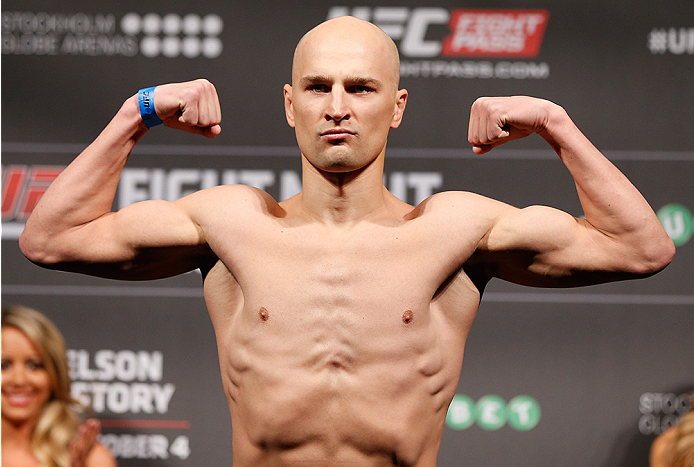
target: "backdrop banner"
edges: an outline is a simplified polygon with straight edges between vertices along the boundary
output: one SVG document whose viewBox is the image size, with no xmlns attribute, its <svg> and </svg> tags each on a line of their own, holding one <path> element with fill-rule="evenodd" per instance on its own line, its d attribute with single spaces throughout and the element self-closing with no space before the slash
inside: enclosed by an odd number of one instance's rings
<svg viewBox="0 0 694 467">
<path fill-rule="evenodd" d="M 673 263 L 657 276 L 641 280 L 566 290 L 532 289 L 494 280 L 487 288 L 467 345 L 459 387 L 448 412 L 439 459 L 439 466 L 564 466 L 647 467 L 650 442 L 689 409 L 694 388 L 694 281 L 693 198 L 694 154 L 691 124 L 694 118 L 694 4 L 689 0 L 658 2 L 492 0 L 483 4 L 458 1 L 301 1 L 269 2 L 156 0 L 97 3 L 80 0 L 6 0 L 2 6 L 2 304 L 24 304 L 48 314 L 67 338 L 74 397 L 91 404 L 104 429 L 100 440 L 113 451 L 121 467 L 231 465 L 231 419 L 222 387 L 213 329 L 205 309 L 199 272 L 151 282 L 120 282 L 40 269 L 24 258 L 16 243 L 25 221 L 53 178 L 98 135 L 126 99 L 143 87 L 204 77 L 216 85 L 223 111 L 222 134 L 213 141 L 162 127 L 153 128 L 136 146 L 121 179 L 113 210 L 147 199 L 174 199 L 214 185 L 240 183 L 262 188 L 279 200 L 295 195 L 301 186 L 299 150 L 284 114 L 281 86 L 290 81 L 292 53 L 298 40 L 308 29 L 328 18 L 349 14 L 377 23 L 398 43 L 401 56 L 401 85 L 411 94 L 402 126 L 390 134 L 384 183 L 399 198 L 414 204 L 442 190 L 470 190 L 517 206 L 548 205 L 582 216 L 572 179 L 553 151 L 536 135 L 476 157 L 466 140 L 471 102 L 483 95 L 532 95 L 562 104 L 582 131 L 629 177 L 649 201 L 678 248 Z"/>
</svg>

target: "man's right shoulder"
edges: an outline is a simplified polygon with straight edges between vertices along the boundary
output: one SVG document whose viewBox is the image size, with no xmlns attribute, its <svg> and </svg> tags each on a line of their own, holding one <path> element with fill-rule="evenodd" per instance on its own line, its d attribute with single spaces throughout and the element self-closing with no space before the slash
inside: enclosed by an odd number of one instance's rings
<svg viewBox="0 0 694 467">
<path fill-rule="evenodd" d="M 251 186 L 238 184 L 240 185 L 221 185 L 201 190 L 186 197 L 195 205 L 196 210 L 201 209 L 205 211 L 216 211 L 221 208 L 227 211 L 234 211 L 240 213 L 274 214 L 281 209 L 278 202 L 268 193 L 260 189 Z"/>
</svg>

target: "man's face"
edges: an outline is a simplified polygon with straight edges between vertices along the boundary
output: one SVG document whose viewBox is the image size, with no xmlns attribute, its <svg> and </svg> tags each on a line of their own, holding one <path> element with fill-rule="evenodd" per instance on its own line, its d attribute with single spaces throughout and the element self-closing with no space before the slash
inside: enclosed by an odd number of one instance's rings
<svg viewBox="0 0 694 467">
<path fill-rule="evenodd" d="M 331 28 L 327 34 L 325 30 L 315 30 L 307 35 L 297 50 L 294 63 L 293 86 L 285 85 L 285 107 L 289 124 L 296 130 L 297 141 L 302 153 L 314 167 L 327 172 L 348 172 L 362 168 L 384 152 L 389 129 L 399 127 L 407 96 L 406 90 L 397 90 L 397 60 L 392 57 L 393 51 L 379 34 L 369 26 L 357 32 L 348 28 Z"/>
</svg>

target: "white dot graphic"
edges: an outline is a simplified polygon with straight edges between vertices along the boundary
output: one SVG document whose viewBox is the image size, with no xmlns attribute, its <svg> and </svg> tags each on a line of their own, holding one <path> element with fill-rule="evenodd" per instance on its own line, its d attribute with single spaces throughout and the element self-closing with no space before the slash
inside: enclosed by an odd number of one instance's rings
<svg viewBox="0 0 694 467">
<path fill-rule="evenodd" d="M 143 38 L 140 44 L 140 49 L 143 55 L 150 57 L 154 57 L 160 54 L 161 50 L 161 42 L 159 38 L 155 36 L 150 36 Z"/>
<path fill-rule="evenodd" d="M 182 53 L 185 57 L 190 58 L 194 58 L 199 56 L 201 52 L 201 42 L 199 38 L 195 37 L 187 37 L 183 39 L 182 49 Z"/>
<path fill-rule="evenodd" d="M 125 14 L 121 20 L 121 28 L 123 32 L 127 35 L 137 35 L 141 30 L 141 17 L 137 14 L 132 12 Z"/>
<path fill-rule="evenodd" d="M 213 37 L 208 37 L 203 40 L 202 53 L 207 58 L 215 58 L 222 54 L 223 47 L 222 42 L 219 38 Z"/>
<path fill-rule="evenodd" d="M 223 28 L 223 21 L 219 15 L 215 14 L 208 14 L 203 18 L 203 22 L 202 29 L 205 35 L 211 36 L 218 35 L 222 32 Z"/>
<path fill-rule="evenodd" d="M 180 55 L 181 49 L 181 42 L 179 38 L 175 36 L 167 36 L 162 42 L 162 54 L 167 57 L 171 58 Z"/>
<path fill-rule="evenodd" d="M 160 16 L 154 13 L 147 13 L 143 18 L 143 22 L 142 27 L 143 31 L 147 34 L 158 34 L 161 30 L 161 20 Z"/>
<path fill-rule="evenodd" d="M 150 58 L 162 55 L 166 57 L 173 58 L 183 55 L 188 58 L 194 58 L 202 56 L 209 58 L 216 58 L 220 56 L 223 50 L 222 40 L 218 37 L 224 29 L 224 22 L 220 15 L 213 13 L 203 16 L 191 13 L 184 16 L 174 13 L 159 14 L 152 12 L 143 15 L 133 12 L 128 12 L 121 19 L 121 28 L 124 34 L 133 35 L 144 34 L 139 44 L 141 54 Z"/>
<path fill-rule="evenodd" d="M 190 35 L 195 35 L 199 34 L 202 28 L 202 21 L 199 15 L 193 14 L 187 14 L 183 19 L 183 33 Z"/>
<path fill-rule="evenodd" d="M 180 34 L 182 27 L 182 21 L 180 16 L 176 14 L 171 13 L 164 16 L 163 19 L 162 29 L 165 34 L 172 35 L 176 35 Z"/>
</svg>

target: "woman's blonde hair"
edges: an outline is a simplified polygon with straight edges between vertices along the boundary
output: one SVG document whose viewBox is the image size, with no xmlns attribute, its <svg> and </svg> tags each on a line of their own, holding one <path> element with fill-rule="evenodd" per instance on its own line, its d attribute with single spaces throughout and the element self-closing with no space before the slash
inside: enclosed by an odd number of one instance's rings
<svg viewBox="0 0 694 467">
<path fill-rule="evenodd" d="M 694 467 L 694 405 L 692 405 L 690 411 L 679 418 L 677 425 L 670 428 L 657 437 L 652 446 L 650 454 L 650 465 L 654 467 Z M 694 402 L 694 393 L 691 393 L 692 399 Z"/>
<path fill-rule="evenodd" d="M 69 445 L 75 436 L 80 424 L 80 419 L 76 411 L 79 406 L 70 394 L 70 383 L 65 342 L 60 332 L 51 321 L 38 311 L 22 306 L 10 306 L 2 309 L 1 326 L 12 326 L 26 335 L 36 348 L 40 355 L 51 382 L 52 396 L 45 406 L 33 432 L 31 443 L 33 452 L 42 467 L 69 467 L 71 463 Z"/>
<path fill-rule="evenodd" d="M 672 448 L 671 467 L 690 467 L 694 466 L 694 406 L 691 411 L 680 417 L 675 436 L 673 441 Z"/>
</svg>

